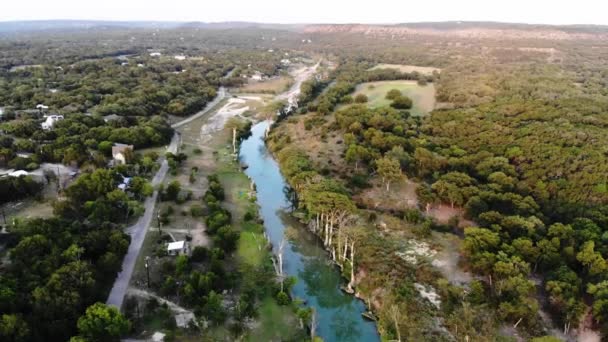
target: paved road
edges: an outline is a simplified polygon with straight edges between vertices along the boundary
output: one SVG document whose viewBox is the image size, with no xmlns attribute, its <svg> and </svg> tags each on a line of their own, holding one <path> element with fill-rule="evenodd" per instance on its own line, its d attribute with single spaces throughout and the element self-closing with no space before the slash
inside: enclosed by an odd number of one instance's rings
<svg viewBox="0 0 608 342">
<path fill-rule="evenodd" d="M 138 256 L 147 232 L 153 218 L 155 204 L 158 196 L 158 192 L 154 191 L 153 195 L 145 200 L 145 211 L 135 224 L 126 230 L 131 237 L 131 241 L 126 255 L 123 260 L 122 267 L 122 271 L 118 273 L 117 277 L 108 298 L 106 303 L 121 308 Z M 164 179 L 168 170 L 168 164 L 167 160 L 163 158 L 161 166 L 152 180 L 152 185 L 155 187 L 161 183 Z M 176 153 L 180 138 L 176 133 L 167 149 L 168 152 Z"/>
<path fill-rule="evenodd" d="M 205 108 L 193 115 L 179 122 L 172 125 L 172 128 L 176 129 L 204 115 L 221 102 L 229 94 L 224 87 L 220 87 L 215 98 L 205 106 Z"/>
<path fill-rule="evenodd" d="M 158 196 L 158 192 L 154 191 L 153 195 L 145 200 L 145 212 L 133 226 L 127 228 L 126 231 L 131 237 L 131 241 L 127 253 L 123 259 L 122 270 L 118 274 L 114 284 L 106 302 L 109 305 L 113 305 L 121 309 L 138 256 L 147 232 L 151 224 L 153 218 L 156 201 Z M 172 128 L 176 129 L 204 115 L 210 111 L 226 97 L 228 93 L 224 87 L 220 87 L 215 98 L 207 104 L 205 108 L 194 115 L 172 125 Z M 168 170 L 168 163 L 163 156 L 161 166 L 152 180 L 152 185 L 155 187 L 163 182 Z M 177 153 L 181 138 L 178 132 L 176 133 L 167 149 L 168 152 Z M 235 69 L 233 69 L 224 77 L 229 77 Z"/>
</svg>

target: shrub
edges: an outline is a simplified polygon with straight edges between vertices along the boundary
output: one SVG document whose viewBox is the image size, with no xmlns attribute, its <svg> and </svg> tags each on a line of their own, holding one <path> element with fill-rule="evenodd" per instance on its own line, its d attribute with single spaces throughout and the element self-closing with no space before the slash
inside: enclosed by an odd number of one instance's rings
<svg viewBox="0 0 608 342">
<path fill-rule="evenodd" d="M 276 300 L 277 298 L 277 303 L 280 305 L 288 305 L 290 301 L 290 299 L 288 295 L 285 292 L 281 291 L 277 294 Z"/>
<path fill-rule="evenodd" d="M 413 104 L 412 100 L 408 97 L 403 95 L 394 99 L 390 106 L 396 109 L 408 109 L 412 108 L 412 104 Z"/>
<path fill-rule="evenodd" d="M 385 97 L 385 98 L 389 100 L 393 100 L 397 98 L 402 96 L 402 92 L 397 89 L 390 89 L 392 90 L 388 91 Z"/>
<path fill-rule="evenodd" d="M 205 260 L 208 256 L 208 249 L 202 246 L 197 246 L 192 250 L 191 259 L 194 262 L 201 262 Z"/>
<path fill-rule="evenodd" d="M 190 212 L 193 217 L 201 217 L 205 214 L 205 210 L 204 209 L 201 205 L 195 205 L 197 204 L 190 206 Z"/>
<path fill-rule="evenodd" d="M 243 220 L 246 221 L 250 221 L 254 219 L 255 217 L 255 215 L 250 211 L 249 211 L 245 213 Z"/>
<path fill-rule="evenodd" d="M 364 94 L 357 94 L 354 99 L 355 103 L 359 103 L 359 104 L 368 102 L 368 97 Z"/>
</svg>

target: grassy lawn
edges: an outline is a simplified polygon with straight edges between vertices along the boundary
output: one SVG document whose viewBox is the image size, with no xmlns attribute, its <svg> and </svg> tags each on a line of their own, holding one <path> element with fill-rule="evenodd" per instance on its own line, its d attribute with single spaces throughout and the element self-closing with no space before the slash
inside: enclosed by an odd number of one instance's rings
<svg viewBox="0 0 608 342">
<path fill-rule="evenodd" d="M 266 243 L 263 233 L 263 227 L 257 224 L 249 222 L 249 223 L 242 223 L 242 230 L 237 249 L 237 254 L 241 262 L 246 263 L 252 266 L 258 266 L 263 263 L 264 259 L 268 257 L 268 251 L 265 249 Z"/>
<path fill-rule="evenodd" d="M 405 95 L 412 99 L 413 103 L 413 108 L 409 111 L 414 115 L 425 115 L 434 109 L 436 101 L 435 98 L 435 89 L 434 84 L 430 83 L 425 86 L 418 85 L 416 81 L 380 81 L 378 82 L 371 82 L 358 85 L 353 96 L 360 94 L 365 94 L 368 98 L 368 105 L 374 108 L 390 105 L 391 101 L 385 98 L 387 92 L 393 89 L 398 89 Z"/>
<path fill-rule="evenodd" d="M 279 341 L 288 340 L 301 333 L 292 310 L 289 306 L 279 306 L 274 299 L 268 298 L 262 302 L 259 312 L 260 325 L 247 336 L 246 341 Z"/>
<path fill-rule="evenodd" d="M 440 73 L 441 69 L 432 67 L 426 67 L 410 65 L 396 64 L 386 64 L 382 63 L 377 65 L 369 70 L 382 69 L 395 69 L 401 72 L 411 73 L 412 72 L 418 72 L 422 74 L 429 75 L 436 71 Z"/>
</svg>

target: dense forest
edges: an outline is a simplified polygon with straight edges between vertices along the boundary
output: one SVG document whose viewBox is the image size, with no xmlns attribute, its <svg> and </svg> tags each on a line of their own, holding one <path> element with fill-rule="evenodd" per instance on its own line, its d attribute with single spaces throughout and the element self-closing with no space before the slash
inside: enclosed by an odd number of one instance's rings
<svg viewBox="0 0 608 342">
<path fill-rule="evenodd" d="M 563 333 L 579 327 L 589 313 L 598 327 L 605 331 L 607 312 L 605 302 L 607 243 L 606 150 L 606 64 L 596 53 L 606 46 L 580 51 L 575 43 L 559 43 L 559 58 L 546 60 L 546 54 L 526 48 L 505 48 L 492 40 L 469 42 L 469 52 L 457 47 L 440 52 L 431 48 L 424 52 L 419 48 L 399 54 L 396 47 L 379 47 L 364 56 L 363 47 L 337 52 L 341 45 L 336 43 L 332 52 L 339 55 L 340 63 L 329 81 L 305 88 L 301 100 L 310 105 L 299 114 L 279 123 L 269 140 L 313 232 L 319 235 L 334 260 L 340 265 L 350 286 L 358 282 L 361 297 L 376 298 L 382 333 L 395 338 L 444 340 L 449 335 L 477 340 L 495 340 L 500 321 L 516 326 L 525 337 L 547 335 L 539 310 L 545 308 Z M 428 80 L 436 83 L 438 101 L 445 104 L 422 119 L 408 115 L 408 100 L 401 106 L 394 99 L 398 91 L 386 93 L 393 101 L 390 107 L 372 108 L 348 96 L 357 84 L 378 79 L 409 79 L 402 74 L 379 78 L 368 68 L 379 62 L 443 66 L 442 73 Z M 431 231 L 449 231 L 463 238 L 462 252 L 466 259 L 465 267 L 478 276 L 465 286 L 447 283 L 427 265 L 415 270 L 394 257 L 400 245 L 391 242 L 391 233 L 376 231 L 380 215 L 392 217 L 416 238 L 431 237 Z M 359 200 L 366 188 L 379 186 L 390 194 L 392 185 L 407 178 L 417 183 L 418 208 L 400 207 L 384 211 Z M 435 314 L 443 318 L 448 335 L 433 324 L 425 330 L 423 320 L 430 313 L 416 308 L 421 304 L 412 293 L 415 283 L 425 279 L 435 286 L 444 302 Z M 433 220 L 427 210 L 442 203 L 462 209 L 469 224 L 460 225 L 457 218 L 443 225 Z M 293 138 L 296 127 L 304 128 L 308 135 L 320 137 L 327 149 L 336 142 L 344 146 L 324 153 Z M 368 276 L 358 281 L 351 271 L 353 263 Z M 459 63 L 448 62 L 449 54 L 459 54 Z M 341 44 L 347 44 L 354 35 L 343 34 Z M 358 260 L 350 257 L 351 249 L 356 250 Z M 511 42 L 517 46 L 527 46 L 528 42 Z M 384 265 L 393 265 L 394 271 L 386 270 Z M 388 278 L 391 285 L 379 285 Z M 383 45 L 382 39 L 369 44 Z M 379 290 L 387 292 L 377 299 Z M 477 54 L 490 55 L 485 60 Z"/>
</svg>

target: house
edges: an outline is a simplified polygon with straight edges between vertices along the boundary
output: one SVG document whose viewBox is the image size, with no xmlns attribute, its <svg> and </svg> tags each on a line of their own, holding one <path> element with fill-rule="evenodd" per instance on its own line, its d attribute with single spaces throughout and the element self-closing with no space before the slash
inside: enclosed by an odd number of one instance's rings
<svg viewBox="0 0 608 342">
<path fill-rule="evenodd" d="M 262 73 L 258 71 L 256 71 L 251 77 L 252 80 L 259 81 L 263 80 L 264 77 Z"/>
<path fill-rule="evenodd" d="M 106 123 L 119 120 L 122 117 L 116 114 L 111 114 L 103 117 L 104 122 L 106 122 Z"/>
<path fill-rule="evenodd" d="M 179 60 L 181 61 L 186 59 L 186 56 L 182 55 L 176 55 L 175 54 L 174 59 Z"/>
<path fill-rule="evenodd" d="M 132 152 L 134 148 L 134 146 L 125 144 L 115 143 L 112 147 L 112 155 L 113 159 L 116 164 L 126 164 L 128 157 L 129 152 L 126 151 L 128 151 Z"/>
<path fill-rule="evenodd" d="M 151 57 L 160 57 L 162 54 L 159 52 L 153 52 L 149 54 Z"/>
<path fill-rule="evenodd" d="M 291 64 L 291 61 L 289 59 L 283 59 L 280 61 L 283 65 L 287 65 Z"/>
<path fill-rule="evenodd" d="M 188 246 L 186 242 L 186 241 L 181 240 L 183 241 L 178 241 L 172 242 L 167 245 L 167 251 L 169 255 L 173 255 L 174 256 L 179 255 L 183 255 L 188 253 Z"/>
<path fill-rule="evenodd" d="M 54 127 L 55 123 L 59 121 L 64 119 L 63 115 L 51 115 L 47 117 L 46 116 L 46 121 L 44 121 L 41 125 L 42 129 L 45 130 L 50 130 Z"/>
</svg>

